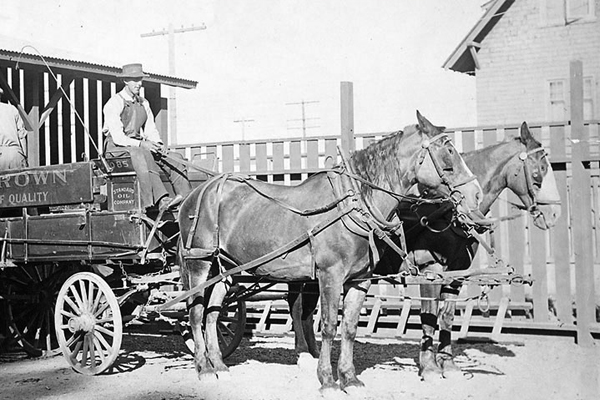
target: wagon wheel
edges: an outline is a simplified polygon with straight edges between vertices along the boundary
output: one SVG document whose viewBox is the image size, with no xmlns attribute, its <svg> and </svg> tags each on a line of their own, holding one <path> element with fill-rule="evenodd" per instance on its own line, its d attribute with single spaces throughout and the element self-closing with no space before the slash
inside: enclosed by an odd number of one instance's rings
<svg viewBox="0 0 600 400">
<path fill-rule="evenodd" d="M 53 314 L 57 296 L 61 286 L 65 280 L 75 272 L 75 267 L 71 265 L 56 265 L 46 264 L 21 266 L 7 271 L 5 280 L 7 305 L 6 310 L 10 333 L 21 347 L 30 355 L 35 357 L 56 355 L 60 351 L 55 333 Z"/>
<path fill-rule="evenodd" d="M 100 374 L 113 364 L 119 352 L 122 339 L 122 323 L 121 314 L 118 302 L 110 287 L 100 276 L 87 272 L 81 272 L 70 277 L 61 288 L 57 301 L 55 313 L 55 322 L 57 337 L 64 357 L 74 370 L 87 375 L 93 375 Z"/>
<path fill-rule="evenodd" d="M 217 331 L 221 352 L 224 359 L 232 354 L 239 345 L 244 335 L 246 323 L 246 304 L 244 300 L 239 298 L 236 292 L 230 291 L 224 299 L 223 304 L 217 323 Z M 192 354 L 194 353 L 194 346 L 193 335 L 188 322 L 182 331 L 182 335 L 187 347 Z"/>
</svg>

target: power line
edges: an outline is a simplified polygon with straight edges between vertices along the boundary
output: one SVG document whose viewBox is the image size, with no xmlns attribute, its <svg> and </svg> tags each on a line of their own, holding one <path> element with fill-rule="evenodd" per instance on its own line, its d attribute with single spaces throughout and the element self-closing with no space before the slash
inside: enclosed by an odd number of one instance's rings
<svg viewBox="0 0 600 400">
<path fill-rule="evenodd" d="M 240 119 L 232 121 L 235 123 L 239 123 L 241 124 L 242 132 L 242 141 L 246 140 L 245 139 L 245 131 L 246 123 L 249 122 L 254 122 L 254 119 L 250 119 L 242 118 Z"/>
<path fill-rule="evenodd" d="M 168 28 L 157 31 L 153 31 L 148 33 L 144 33 L 140 35 L 143 38 L 168 35 L 168 49 L 169 71 L 170 76 L 174 77 L 176 72 L 175 63 L 175 42 L 174 37 L 175 33 L 183 33 L 193 31 L 205 30 L 207 26 L 203 23 L 199 26 L 192 25 L 191 27 L 183 27 L 175 29 L 171 23 L 169 23 Z M 170 144 L 177 144 L 176 99 L 176 88 L 171 86 L 169 88 L 169 112 L 170 134 Z"/>
<path fill-rule="evenodd" d="M 288 119 L 287 122 L 294 121 L 302 121 L 302 127 L 288 127 L 288 129 L 302 129 L 302 137 L 305 141 L 306 137 L 306 130 L 309 129 L 318 128 L 318 125 L 314 126 L 307 126 L 307 121 L 312 120 L 317 120 L 321 118 L 316 117 L 310 118 L 306 117 L 306 104 L 315 104 L 320 102 L 318 101 L 307 101 L 303 100 L 299 102 L 287 103 L 285 105 L 301 105 L 301 118 L 297 119 Z"/>
</svg>

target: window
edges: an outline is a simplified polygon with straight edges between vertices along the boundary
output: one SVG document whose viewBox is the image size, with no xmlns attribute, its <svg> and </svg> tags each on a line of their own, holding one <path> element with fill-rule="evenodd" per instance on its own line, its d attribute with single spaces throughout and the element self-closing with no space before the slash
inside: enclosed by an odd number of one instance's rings
<svg viewBox="0 0 600 400">
<path fill-rule="evenodd" d="M 594 92 L 593 87 L 594 80 L 590 77 L 585 77 L 583 81 L 583 116 L 584 120 L 591 120 L 595 118 L 594 111 Z"/>
<path fill-rule="evenodd" d="M 554 80 L 549 82 L 549 117 L 550 121 L 562 121 L 566 120 L 566 89 L 565 91 L 566 84 L 566 80 Z"/>
<path fill-rule="evenodd" d="M 567 121 L 570 117 L 570 111 L 568 99 L 569 93 L 568 80 L 558 79 L 560 80 L 550 80 L 548 83 L 548 117 L 551 122 Z M 595 119 L 595 100 L 594 81 L 593 77 L 584 77 L 583 82 L 583 116 L 584 120 L 591 120 Z"/>
<path fill-rule="evenodd" d="M 541 0 L 541 14 L 542 22 L 547 25 L 566 25 L 580 21 L 593 19 L 595 15 L 595 0 Z"/>
</svg>

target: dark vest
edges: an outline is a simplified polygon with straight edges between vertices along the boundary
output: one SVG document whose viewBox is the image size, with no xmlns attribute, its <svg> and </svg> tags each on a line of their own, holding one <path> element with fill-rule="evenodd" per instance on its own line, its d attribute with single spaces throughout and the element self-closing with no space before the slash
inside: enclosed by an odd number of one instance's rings
<svg viewBox="0 0 600 400">
<path fill-rule="evenodd" d="M 141 140 L 142 138 L 140 132 L 148 117 L 141 99 L 135 101 L 127 100 L 120 95 L 124 102 L 124 107 L 120 116 L 124 128 L 124 132 L 128 137 Z"/>
</svg>

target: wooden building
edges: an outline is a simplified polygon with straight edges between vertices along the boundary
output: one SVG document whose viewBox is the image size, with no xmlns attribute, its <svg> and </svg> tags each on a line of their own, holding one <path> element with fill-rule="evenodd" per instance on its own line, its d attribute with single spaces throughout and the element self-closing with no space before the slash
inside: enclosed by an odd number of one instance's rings
<svg viewBox="0 0 600 400">
<path fill-rule="evenodd" d="M 568 120 L 570 115 L 569 78 L 569 65 L 572 60 L 580 60 L 583 64 L 584 92 L 584 120 L 600 119 L 600 92 L 598 84 L 600 77 L 600 0 L 491 0 L 484 5 L 485 13 L 444 63 L 444 68 L 475 76 L 476 85 L 477 118 L 479 126 L 519 123 L 524 120 L 535 122 L 549 121 L 560 122 Z"/>
<path fill-rule="evenodd" d="M 6 93 L 2 96 L 18 108 L 29 131 L 27 143 L 29 162 L 30 166 L 45 165 L 73 162 L 97 157 L 99 149 L 103 147 L 102 126 L 102 107 L 112 94 L 121 89 L 123 84 L 116 75 L 121 72 L 121 67 L 101 65 L 75 60 L 64 59 L 0 49 L 0 85 Z M 144 80 L 143 88 L 144 97 L 149 100 L 164 142 L 168 144 L 168 115 L 167 98 L 162 96 L 161 85 L 190 89 L 195 88 L 197 82 L 190 80 L 150 73 L 150 77 Z"/>
</svg>

